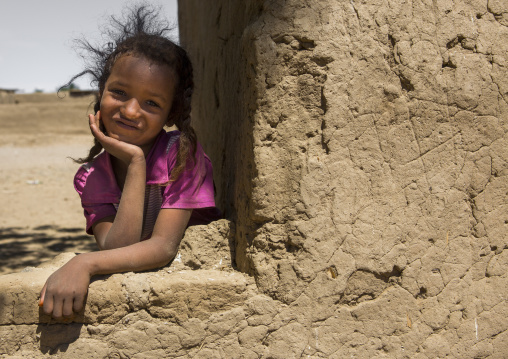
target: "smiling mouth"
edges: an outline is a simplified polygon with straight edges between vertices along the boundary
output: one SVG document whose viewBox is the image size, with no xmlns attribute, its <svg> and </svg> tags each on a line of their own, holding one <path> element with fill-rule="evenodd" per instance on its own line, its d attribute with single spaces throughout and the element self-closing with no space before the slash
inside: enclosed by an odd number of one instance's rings
<svg viewBox="0 0 508 359">
<path fill-rule="evenodd" d="M 115 122 L 119 127 L 131 130 L 136 130 L 139 129 L 135 126 L 125 122 L 121 120 L 116 120 Z"/>
</svg>

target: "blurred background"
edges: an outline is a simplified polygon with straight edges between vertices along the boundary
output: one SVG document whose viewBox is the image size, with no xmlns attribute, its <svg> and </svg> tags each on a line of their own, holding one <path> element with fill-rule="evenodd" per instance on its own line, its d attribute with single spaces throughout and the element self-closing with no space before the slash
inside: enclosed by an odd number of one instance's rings
<svg viewBox="0 0 508 359">
<path fill-rule="evenodd" d="M 2 1 L 0 15 L 0 89 L 14 89 L 17 93 L 54 92 L 75 74 L 80 72 L 83 62 L 73 49 L 73 40 L 84 35 L 87 39 L 100 41 L 100 25 L 105 23 L 111 14 L 120 15 L 123 8 L 137 2 L 121 0 L 92 0 L 82 1 L 46 0 L 18 0 L 14 1 Z M 178 41 L 177 16 L 177 0 L 156 0 L 149 3 L 161 6 L 165 16 L 175 27 L 172 37 Z M 74 83 L 79 89 L 90 89 L 90 79 L 83 78 Z"/>
</svg>

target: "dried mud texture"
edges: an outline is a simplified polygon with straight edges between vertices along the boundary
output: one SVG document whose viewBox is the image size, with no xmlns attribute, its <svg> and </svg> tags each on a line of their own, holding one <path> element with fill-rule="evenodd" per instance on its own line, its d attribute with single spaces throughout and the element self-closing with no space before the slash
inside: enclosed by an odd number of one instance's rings
<svg viewBox="0 0 508 359">
<path fill-rule="evenodd" d="M 86 311 L 73 324 L 48 323 L 32 304 L 52 265 L 0 277 L 0 352 L 3 358 L 31 357 L 148 358 L 174 357 L 215 358 L 505 358 L 508 352 L 508 247 L 506 237 L 508 222 L 508 72 L 508 8 L 504 1 L 330 1 L 281 1 L 207 2 L 187 0 L 179 3 L 181 42 L 188 48 L 195 66 L 197 89 L 192 111 L 201 142 L 213 160 L 220 204 L 229 220 L 187 231 L 180 256 L 169 267 L 156 272 L 117 274 L 92 283 Z"/>
<path fill-rule="evenodd" d="M 508 355 L 507 253 L 508 203 L 508 80 L 508 7 L 504 1 L 364 1 L 248 1 L 237 6 L 223 1 L 208 5 L 188 1 L 180 3 L 181 40 L 191 51 L 201 89 L 196 100 L 198 115 L 208 121 L 200 125 L 210 136 L 204 141 L 221 173 L 220 200 L 236 221 L 236 266 L 255 277 L 259 291 L 290 307 L 295 320 L 286 329 L 286 357 L 322 357 L 501 358 Z"/>
<path fill-rule="evenodd" d="M 48 276 L 74 256 L 74 253 L 65 253 L 37 267 L 28 267 L 20 272 L 0 276 L 0 358 L 48 358 L 138 358 L 195 357 L 204 358 L 217 357 L 217 353 L 224 353 L 228 357 L 234 357 L 236 352 L 244 352 L 251 357 L 258 356 L 252 348 L 238 351 L 240 340 L 254 348 L 260 333 L 253 337 L 247 328 L 259 332 L 259 326 L 272 321 L 281 305 L 265 296 L 257 294 L 254 282 L 250 277 L 231 268 L 229 244 L 229 237 L 233 230 L 229 221 L 221 220 L 207 226 L 194 226 L 187 230 L 178 256 L 170 266 L 151 272 L 117 274 L 97 277 L 91 283 L 84 311 L 72 319 L 57 321 L 45 315 L 37 305 L 39 293 Z M 263 345 L 256 350 L 265 350 Z"/>
</svg>

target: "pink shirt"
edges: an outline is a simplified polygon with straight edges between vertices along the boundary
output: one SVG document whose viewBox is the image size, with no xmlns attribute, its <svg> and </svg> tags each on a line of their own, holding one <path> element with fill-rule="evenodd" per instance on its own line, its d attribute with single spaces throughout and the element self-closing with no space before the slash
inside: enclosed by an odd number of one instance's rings
<svg viewBox="0 0 508 359">
<path fill-rule="evenodd" d="M 202 149 L 201 145 L 197 145 L 194 168 L 189 167 L 173 182 L 169 182 L 170 174 L 176 163 L 176 156 L 178 148 L 179 131 L 166 132 L 161 131 L 146 159 L 146 176 L 147 194 L 149 187 L 157 186 L 161 190 L 160 208 L 172 208 L 193 209 L 189 225 L 206 223 L 220 218 L 220 211 L 215 207 L 213 177 L 211 162 Z M 104 151 L 91 162 L 80 167 L 74 178 L 74 186 L 80 196 L 86 220 L 86 232 L 92 235 L 92 227 L 94 223 L 105 217 L 115 215 L 121 196 L 121 191 L 117 183 L 112 167 L 110 154 Z M 147 233 L 151 233 L 152 227 Z M 145 202 L 145 212 L 147 204 Z"/>
</svg>

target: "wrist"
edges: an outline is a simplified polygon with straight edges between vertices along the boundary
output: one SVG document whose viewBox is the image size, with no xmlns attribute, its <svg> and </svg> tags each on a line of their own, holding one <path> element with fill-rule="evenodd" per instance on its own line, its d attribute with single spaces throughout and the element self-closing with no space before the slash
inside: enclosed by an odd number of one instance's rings
<svg viewBox="0 0 508 359">
<path fill-rule="evenodd" d="M 143 153 L 141 152 L 140 154 L 136 154 L 132 156 L 128 164 L 131 165 L 139 165 L 146 166 L 146 161 Z"/>
<path fill-rule="evenodd" d="M 126 172 L 126 176 L 125 181 L 133 181 L 145 184 L 146 176 L 146 162 L 144 157 L 133 157 L 127 166 Z"/>
<path fill-rule="evenodd" d="M 89 252 L 91 253 L 86 253 L 80 254 L 70 260 L 79 266 L 79 270 L 86 273 L 91 277 L 94 275 L 97 269 L 96 266 L 94 259 L 94 252 Z"/>
</svg>

